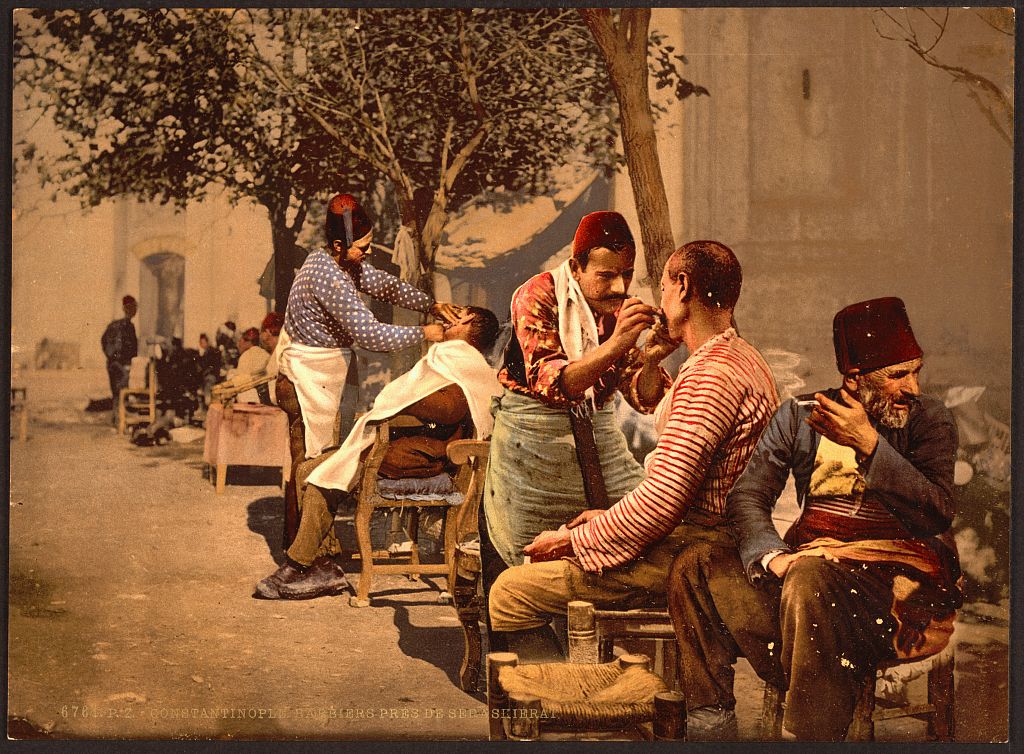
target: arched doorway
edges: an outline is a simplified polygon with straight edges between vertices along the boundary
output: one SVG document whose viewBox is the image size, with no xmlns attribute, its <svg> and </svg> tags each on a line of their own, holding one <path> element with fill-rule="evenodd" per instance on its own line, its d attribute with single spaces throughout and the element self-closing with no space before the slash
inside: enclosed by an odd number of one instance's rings
<svg viewBox="0 0 1024 754">
<path fill-rule="evenodd" d="M 171 252 L 160 252 L 144 257 L 140 269 L 140 300 L 144 302 L 140 309 L 140 334 L 145 337 L 154 336 L 161 336 L 169 340 L 173 337 L 182 337 L 184 324 L 184 284 L 185 260 L 182 255 Z"/>
</svg>

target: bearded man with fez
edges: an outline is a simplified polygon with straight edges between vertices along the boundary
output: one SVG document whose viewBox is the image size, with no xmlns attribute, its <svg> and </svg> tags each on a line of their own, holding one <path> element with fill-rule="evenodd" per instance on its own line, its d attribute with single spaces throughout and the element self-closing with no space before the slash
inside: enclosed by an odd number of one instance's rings
<svg viewBox="0 0 1024 754">
<path fill-rule="evenodd" d="M 735 529 L 736 542 L 695 542 L 676 557 L 668 584 L 669 606 L 679 646 L 691 732 L 704 739 L 735 737 L 733 662 L 741 653 L 763 679 L 789 692 L 783 726 L 799 740 L 843 740 L 852 719 L 860 688 L 880 660 L 926 656 L 940 651 L 950 639 L 956 609 L 963 601 L 957 586 L 960 570 L 950 527 L 954 515 L 953 476 L 958 437 L 954 420 L 941 400 L 921 394 L 918 382 L 923 358 L 901 299 L 889 297 L 860 302 L 844 308 L 834 318 L 834 345 L 842 386 L 783 402 L 761 438 L 749 463 L 727 497 L 727 513 Z M 802 513 L 783 538 L 776 532 L 770 513 L 792 472 Z"/>
</svg>

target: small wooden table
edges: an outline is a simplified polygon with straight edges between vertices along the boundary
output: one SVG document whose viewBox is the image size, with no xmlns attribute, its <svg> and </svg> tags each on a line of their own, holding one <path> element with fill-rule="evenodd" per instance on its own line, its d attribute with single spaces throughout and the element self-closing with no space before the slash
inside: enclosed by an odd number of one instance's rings
<svg viewBox="0 0 1024 754">
<path fill-rule="evenodd" d="M 274 406 L 244 403 L 235 403 L 226 407 L 219 403 L 212 403 L 209 407 L 205 424 L 204 462 L 216 467 L 216 494 L 223 494 L 228 465 L 272 466 L 282 468 L 282 487 L 289 480 L 291 471 L 291 458 L 289 445 L 288 418 L 284 411 Z"/>
</svg>

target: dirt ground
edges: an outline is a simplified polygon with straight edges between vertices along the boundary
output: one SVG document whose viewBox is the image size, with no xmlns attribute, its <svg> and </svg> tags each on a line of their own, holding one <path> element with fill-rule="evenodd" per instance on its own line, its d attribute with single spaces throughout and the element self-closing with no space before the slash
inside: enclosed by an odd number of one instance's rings
<svg viewBox="0 0 1024 754">
<path fill-rule="evenodd" d="M 346 597 L 290 602 L 252 599 L 253 584 L 273 570 L 280 555 L 282 501 L 274 473 L 262 478 L 230 475 L 225 495 L 215 495 L 202 461 L 202 442 L 137 449 L 110 428 L 108 415 L 84 413 L 87 396 L 103 396 L 106 376 L 101 369 L 30 373 L 26 375 L 33 412 L 28 441 L 11 443 L 9 615 L 9 718 L 12 735 L 65 738 L 416 739 L 486 739 L 487 725 L 484 697 L 460 691 L 457 675 L 462 652 L 462 631 L 452 606 L 437 604 L 443 578 L 411 582 L 402 576 L 380 577 L 370 609 L 351 608 Z M 959 740 L 1002 741 L 1007 737 L 1007 606 L 980 603 L 966 608 L 957 629 L 957 724 Z M 753 737 L 760 710 L 761 684 L 742 661 L 736 674 L 741 736 Z M 878 726 L 878 739 L 915 740 L 924 736 L 924 723 L 899 719 Z"/>
</svg>

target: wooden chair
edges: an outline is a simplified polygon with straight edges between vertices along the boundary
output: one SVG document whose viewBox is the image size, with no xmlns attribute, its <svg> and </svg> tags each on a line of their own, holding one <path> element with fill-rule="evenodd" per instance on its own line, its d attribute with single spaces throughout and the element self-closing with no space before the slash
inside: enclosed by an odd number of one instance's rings
<svg viewBox="0 0 1024 754">
<path fill-rule="evenodd" d="M 567 612 L 568 628 L 569 661 L 579 663 L 595 663 L 612 661 L 614 645 L 617 640 L 646 640 L 653 643 L 653 669 L 672 688 L 678 689 L 676 640 L 670 617 L 667 610 L 659 608 L 624 610 L 612 610 L 598 609 L 588 601 L 574 601 L 569 603 Z"/>
<path fill-rule="evenodd" d="M 144 422 L 150 424 L 156 420 L 157 381 L 155 360 L 149 359 L 145 372 L 145 379 L 143 384 L 138 384 L 129 376 L 129 385 L 120 392 L 118 400 L 118 434 L 125 434 L 130 416 L 140 419 L 134 423 Z M 143 359 L 146 357 L 136 357 L 136 359 Z"/>
<path fill-rule="evenodd" d="M 453 441 L 447 448 L 454 463 L 461 463 L 454 484 L 455 490 L 461 493 L 463 502 L 457 505 L 455 515 L 450 517 L 449 512 L 453 505 L 449 500 L 394 499 L 382 497 L 377 490 L 379 470 L 388 448 L 391 427 L 413 426 L 419 422 L 409 417 L 396 417 L 377 425 L 375 441 L 364 461 L 355 516 L 355 528 L 361 567 L 356 596 L 349 599 L 353 607 L 368 607 L 374 573 L 406 574 L 412 579 L 424 574 L 446 575 L 449 593 L 454 585 L 453 569 L 455 548 L 461 533 L 475 530 L 475 507 L 471 501 L 477 499 L 482 488 L 486 465 L 488 443 L 469 440 Z M 409 508 L 407 533 L 412 542 L 409 554 L 389 557 L 387 563 L 376 563 L 370 535 L 370 523 L 373 511 L 378 508 Z M 441 508 L 446 516 L 443 546 L 444 562 L 440 564 L 421 564 L 418 542 L 419 513 L 422 508 Z M 403 563 L 390 562 L 397 559 L 408 559 Z"/>
<path fill-rule="evenodd" d="M 954 718 L 955 687 L 954 683 L 955 647 L 950 643 L 939 653 L 923 658 L 880 662 L 863 686 L 854 713 L 854 717 L 847 734 L 846 741 L 874 741 L 875 722 L 906 717 L 926 717 L 928 724 L 928 735 L 938 741 L 952 741 L 955 733 Z M 892 704 L 876 698 L 877 683 L 895 672 L 905 671 L 909 681 L 921 675 L 927 675 L 927 702 L 920 704 L 900 703 Z M 777 740 L 781 738 L 784 693 L 766 684 L 762 738 Z"/>
</svg>

